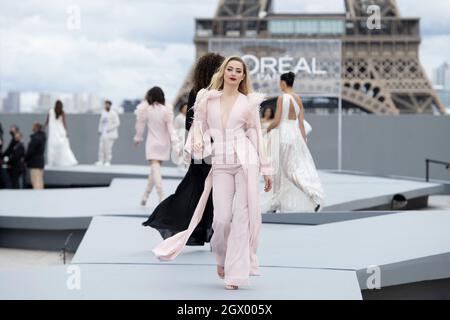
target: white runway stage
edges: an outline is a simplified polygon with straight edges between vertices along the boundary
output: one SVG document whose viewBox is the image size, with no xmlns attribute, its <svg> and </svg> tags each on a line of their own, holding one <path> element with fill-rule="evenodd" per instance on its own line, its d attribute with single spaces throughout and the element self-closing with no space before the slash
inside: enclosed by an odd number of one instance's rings
<svg viewBox="0 0 450 320">
<path fill-rule="evenodd" d="M 72 266 L 80 267 L 82 278 L 82 290 L 69 290 L 66 286 L 68 275 L 66 267 L 43 268 L 0 271 L 0 298 L 52 299 L 57 297 L 65 299 L 93 298 L 106 299 L 329 299 L 361 299 L 361 290 L 366 289 L 369 268 L 379 266 L 382 287 L 429 280 L 450 278 L 450 212 L 410 212 L 317 226 L 304 226 L 267 224 L 263 225 L 259 255 L 263 276 L 252 278 L 251 285 L 233 294 L 223 289 L 215 273 L 215 261 L 208 245 L 203 247 L 189 247 L 173 262 L 159 262 L 149 250 L 162 239 L 155 230 L 141 226 L 142 219 L 129 217 L 98 217 L 94 218 L 72 262 Z"/>
<path fill-rule="evenodd" d="M 315 214 L 264 214 L 259 254 L 263 276 L 252 278 L 251 285 L 236 292 L 226 291 L 215 273 L 215 260 L 208 245 L 201 247 L 189 247 L 173 262 L 159 262 L 150 251 L 162 239 L 156 230 L 141 225 L 157 203 L 156 195 L 152 194 L 145 209 L 138 204 L 146 182 L 147 168 L 123 167 L 111 167 L 92 172 L 93 168 L 81 166 L 61 173 L 67 180 L 72 175 L 80 175 L 80 181 L 96 186 L 99 177 L 109 182 L 103 187 L 32 190 L 0 190 L 0 245 L 58 250 L 68 243 L 67 249 L 77 251 L 70 266 L 80 267 L 81 276 L 81 291 L 67 288 L 68 266 L 24 269 L 0 269 L 0 299 L 272 299 L 362 299 L 372 267 L 379 268 L 382 288 L 450 278 L 450 211 L 353 211 L 389 204 L 395 194 L 402 194 L 408 199 L 422 198 L 444 192 L 446 185 L 347 173 L 320 172 L 327 195 L 325 211 Z M 164 168 L 164 186 L 167 196 L 175 190 L 183 174 L 175 168 Z M 135 174 L 137 169 L 143 171 L 136 176 L 124 177 Z"/>
<path fill-rule="evenodd" d="M 60 220 L 61 218 L 76 219 L 86 224 L 91 217 L 107 215 L 134 216 L 147 216 L 157 204 L 157 198 L 155 193 L 151 193 L 146 209 L 139 205 L 141 196 L 146 184 L 147 167 L 131 166 L 115 166 L 107 167 L 85 166 L 77 166 L 66 169 L 56 169 L 67 185 L 72 183 L 71 176 L 74 175 L 93 184 L 97 184 L 98 175 L 107 174 L 108 185 L 103 187 L 33 190 L 1 190 L 0 195 L 0 227 L 13 227 L 15 221 L 20 222 L 27 218 L 39 219 L 40 218 Z M 414 181 L 321 171 L 320 174 L 326 194 L 324 212 L 344 212 L 362 210 L 389 204 L 395 194 L 402 194 L 408 199 L 425 197 L 429 195 L 442 193 L 446 187 L 441 184 L 420 182 Z M 163 167 L 164 187 L 166 197 L 174 192 L 184 174 L 176 168 Z M 305 216 L 305 223 L 320 223 L 320 218 L 317 222 L 311 221 L 311 216 Z M 135 178 L 116 178 L 126 176 L 134 174 Z M 340 221 L 335 217 L 330 217 L 331 220 Z"/>
</svg>

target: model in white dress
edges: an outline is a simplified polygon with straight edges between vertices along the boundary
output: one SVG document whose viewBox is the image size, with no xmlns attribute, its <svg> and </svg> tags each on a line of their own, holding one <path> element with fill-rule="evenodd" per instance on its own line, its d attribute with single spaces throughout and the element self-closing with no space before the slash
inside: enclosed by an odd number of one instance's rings
<svg viewBox="0 0 450 320">
<path fill-rule="evenodd" d="M 294 212 L 314 212 L 320 210 L 323 205 L 324 197 L 324 192 L 312 157 L 306 143 L 306 132 L 302 133 L 299 125 L 299 121 L 303 121 L 302 110 L 297 102 L 292 95 L 284 93 L 282 97 L 281 110 L 281 117 L 278 128 L 278 141 L 279 147 L 271 150 L 278 150 L 278 156 L 272 155 L 272 161 L 276 170 L 274 177 L 274 182 L 273 191 L 269 194 L 263 195 L 263 212 L 274 212 L 279 211 L 283 213 Z M 295 119 L 290 119 L 289 114 L 293 114 L 295 110 Z"/>
<path fill-rule="evenodd" d="M 271 157 L 271 134 L 267 132 L 267 130 L 271 123 L 273 118 L 273 112 L 271 108 L 267 107 L 263 112 L 263 116 L 261 119 L 261 126 L 263 134 L 263 139 L 266 155 L 269 161 L 270 161 Z"/>
<path fill-rule="evenodd" d="M 78 162 L 73 153 L 71 149 L 66 129 L 64 122 L 65 116 L 63 112 L 57 119 L 55 110 L 56 106 L 50 110 L 48 116 L 48 122 L 47 120 L 48 128 L 47 153 L 47 166 L 70 166 L 77 165 Z M 59 106 L 62 111 L 62 102 Z"/>
</svg>

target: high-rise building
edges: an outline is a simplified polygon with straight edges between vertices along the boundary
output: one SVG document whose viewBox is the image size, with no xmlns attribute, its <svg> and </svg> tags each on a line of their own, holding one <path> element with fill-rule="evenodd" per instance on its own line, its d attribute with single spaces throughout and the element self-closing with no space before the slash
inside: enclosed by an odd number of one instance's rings
<svg viewBox="0 0 450 320">
<path fill-rule="evenodd" d="M 446 62 L 444 63 L 434 70 L 433 75 L 434 79 L 433 80 L 435 85 L 440 86 L 445 90 L 450 90 L 450 63 Z"/>
<path fill-rule="evenodd" d="M 74 93 L 73 96 L 73 108 L 75 113 L 82 113 L 86 112 L 87 108 L 85 99 L 83 94 L 81 93 Z"/>
<path fill-rule="evenodd" d="M 54 99 L 51 94 L 45 93 L 40 93 L 39 96 L 36 110 L 34 111 L 38 112 L 42 112 L 46 113 L 52 107 L 54 103 Z"/>
<path fill-rule="evenodd" d="M 7 96 L 3 99 L 3 112 L 8 113 L 18 113 L 20 112 L 21 94 L 20 92 L 12 91 L 8 92 Z"/>
<path fill-rule="evenodd" d="M 87 99 L 87 110 L 85 111 L 92 113 L 100 113 L 103 108 L 103 104 L 100 98 L 97 96 L 93 94 L 88 94 Z"/>
</svg>

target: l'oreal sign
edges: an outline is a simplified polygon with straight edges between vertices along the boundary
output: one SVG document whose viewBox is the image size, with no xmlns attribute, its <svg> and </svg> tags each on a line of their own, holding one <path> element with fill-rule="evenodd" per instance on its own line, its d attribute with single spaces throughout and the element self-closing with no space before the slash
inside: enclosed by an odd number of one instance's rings
<svg viewBox="0 0 450 320">
<path fill-rule="evenodd" d="M 339 86 L 341 78 L 341 40 L 312 40 L 290 39 L 228 39 L 210 38 L 209 43 L 209 51 L 219 53 L 224 56 L 237 55 L 241 56 L 247 64 L 253 83 L 254 89 L 262 91 L 270 95 L 279 94 L 279 79 L 281 74 L 292 71 L 297 75 L 294 88 L 300 94 L 334 95 L 340 91 Z"/>
<path fill-rule="evenodd" d="M 268 74 L 273 75 L 286 73 L 291 71 L 297 74 L 303 72 L 310 74 L 319 75 L 326 75 L 328 71 L 324 70 L 320 70 L 317 65 L 317 58 L 308 59 L 301 57 L 297 59 L 288 56 L 276 58 L 274 57 L 263 57 L 259 58 L 253 55 L 246 55 L 242 57 L 249 67 L 249 72 L 251 75 L 260 74 Z"/>
</svg>

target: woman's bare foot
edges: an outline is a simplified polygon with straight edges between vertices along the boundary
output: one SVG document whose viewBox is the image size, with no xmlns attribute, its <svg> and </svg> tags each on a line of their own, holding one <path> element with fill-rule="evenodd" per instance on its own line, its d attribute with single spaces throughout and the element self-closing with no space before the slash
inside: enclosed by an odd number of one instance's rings
<svg viewBox="0 0 450 320">
<path fill-rule="evenodd" d="M 219 266 L 218 264 L 217 269 L 217 273 L 220 279 L 224 279 L 225 277 L 224 267 L 223 266 Z"/>
<path fill-rule="evenodd" d="M 224 287 L 228 290 L 238 290 L 238 286 L 234 285 L 227 285 Z"/>
</svg>

